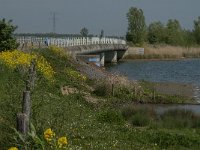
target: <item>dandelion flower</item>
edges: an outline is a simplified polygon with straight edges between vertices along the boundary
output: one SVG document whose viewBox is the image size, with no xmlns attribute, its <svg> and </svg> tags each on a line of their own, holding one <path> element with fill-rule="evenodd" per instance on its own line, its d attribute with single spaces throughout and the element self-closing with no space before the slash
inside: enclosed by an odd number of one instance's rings
<svg viewBox="0 0 200 150">
<path fill-rule="evenodd" d="M 18 148 L 16 147 L 11 147 L 7 150 L 18 150 Z"/>
<path fill-rule="evenodd" d="M 44 133 L 44 137 L 49 143 L 55 135 L 55 132 L 52 132 L 54 131 L 50 128 L 48 128 Z"/>
<path fill-rule="evenodd" d="M 60 137 L 58 140 L 58 144 L 59 148 L 61 148 L 66 145 L 68 144 L 67 139 L 66 137 Z"/>
</svg>

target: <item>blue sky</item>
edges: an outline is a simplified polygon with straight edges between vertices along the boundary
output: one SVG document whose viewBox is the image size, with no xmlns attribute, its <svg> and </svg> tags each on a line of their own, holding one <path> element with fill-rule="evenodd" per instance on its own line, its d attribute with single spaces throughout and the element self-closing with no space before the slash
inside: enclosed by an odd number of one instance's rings
<svg viewBox="0 0 200 150">
<path fill-rule="evenodd" d="M 84 27 L 88 28 L 90 33 L 95 34 L 99 34 L 102 28 L 106 35 L 125 35 L 127 28 L 127 21 L 126 14 L 130 7 L 134 7 L 141 8 L 144 12 L 147 24 L 148 24 L 154 21 L 160 21 L 166 23 L 168 19 L 178 19 L 180 22 L 183 28 L 192 29 L 193 27 L 193 22 L 200 14 L 200 0 L 0 0 L 0 18 L 13 19 L 14 24 L 18 25 L 17 32 L 39 33 L 40 32 L 44 33 L 53 31 L 52 12 L 56 12 L 56 33 L 79 33 L 81 28 Z"/>
</svg>

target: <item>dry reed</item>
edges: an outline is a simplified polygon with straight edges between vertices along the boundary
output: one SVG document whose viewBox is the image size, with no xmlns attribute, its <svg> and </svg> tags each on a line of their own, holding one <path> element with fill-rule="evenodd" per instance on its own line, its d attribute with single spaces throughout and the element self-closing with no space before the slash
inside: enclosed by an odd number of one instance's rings
<svg viewBox="0 0 200 150">
<path fill-rule="evenodd" d="M 184 57 L 191 56 L 195 57 L 196 56 L 198 57 L 200 54 L 200 47 L 191 47 L 189 48 L 177 46 L 159 46 L 155 47 L 151 46 L 149 46 L 145 48 L 145 55 L 157 55 L 162 56 L 164 57 L 169 56 L 173 57 L 178 58 Z"/>
</svg>

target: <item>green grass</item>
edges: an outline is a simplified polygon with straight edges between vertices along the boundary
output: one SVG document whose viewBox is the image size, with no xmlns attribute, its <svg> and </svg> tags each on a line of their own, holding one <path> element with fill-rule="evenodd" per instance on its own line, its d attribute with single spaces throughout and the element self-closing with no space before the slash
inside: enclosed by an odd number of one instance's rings
<svg viewBox="0 0 200 150">
<path fill-rule="evenodd" d="M 67 56 L 60 56 L 47 49 L 40 50 L 36 52 L 44 56 L 53 67 L 56 72 L 55 78 L 53 83 L 50 83 L 38 75 L 34 90 L 31 94 L 32 102 L 32 117 L 31 121 L 35 127 L 38 135 L 43 136 L 44 130 L 50 127 L 55 131 L 57 136 L 67 136 L 70 145 L 71 145 L 76 149 L 80 148 L 85 149 L 94 149 L 99 150 L 104 149 L 108 150 L 119 149 L 145 149 L 198 149 L 200 146 L 200 131 L 197 127 L 177 129 L 179 128 L 167 128 L 160 126 L 151 126 L 153 114 L 149 115 L 149 111 L 139 110 L 133 110 L 134 115 L 128 111 L 124 112 L 120 109 L 119 105 L 115 105 L 116 101 L 125 102 L 128 98 L 124 96 L 128 95 L 135 94 L 124 88 L 119 89 L 116 95 L 112 96 L 112 94 L 104 93 L 98 96 L 105 99 L 99 104 L 93 104 L 86 101 L 81 93 L 86 92 L 93 94 L 93 92 L 86 88 L 86 85 L 94 86 L 95 82 L 89 80 L 82 84 L 75 80 L 73 80 L 63 71 L 68 67 L 75 69 L 77 64 Z M 0 64 L 0 145 L 0 149 L 4 150 L 11 146 L 15 146 L 16 142 L 13 138 L 15 134 L 12 128 L 16 126 L 16 114 L 21 111 L 22 93 L 25 87 L 24 80 L 26 75 L 22 74 L 17 71 L 12 71 Z M 80 93 L 66 95 L 62 95 L 60 88 L 63 86 L 68 86 L 77 88 Z M 139 122 L 139 127 L 130 123 L 129 119 Z M 134 102 L 136 99 L 134 96 L 133 98 Z M 135 118 L 130 118 L 135 115 Z M 146 120 L 144 119 L 150 119 L 150 121 Z"/>
</svg>

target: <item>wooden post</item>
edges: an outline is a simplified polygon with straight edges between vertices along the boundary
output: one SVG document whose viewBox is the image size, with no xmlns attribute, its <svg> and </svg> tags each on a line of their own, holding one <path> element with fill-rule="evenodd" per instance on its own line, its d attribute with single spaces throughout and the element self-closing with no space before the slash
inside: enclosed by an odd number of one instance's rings
<svg viewBox="0 0 200 150">
<path fill-rule="evenodd" d="M 29 132 L 30 119 L 31 115 L 31 98 L 30 93 L 32 92 L 29 92 L 33 89 L 34 85 L 34 82 L 36 73 L 35 66 L 35 62 L 33 61 L 32 60 L 31 65 L 29 69 L 29 73 L 28 80 L 26 82 L 26 89 L 23 93 L 22 109 L 22 113 L 18 113 L 17 116 L 17 130 L 21 133 L 25 135 Z"/>
<path fill-rule="evenodd" d="M 29 128 L 28 121 L 29 123 L 27 115 L 23 113 L 18 113 L 17 116 L 17 129 L 20 133 L 25 134 L 29 133 L 28 132 L 28 126 Z"/>
<path fill-rule="evenodd" d="M 34 87 L 35 78 L 36 74 L 35 61 L 33 61 L 32 60 L 31 65 L 29 69 L 29 73 L 28 80 L 26 84 L 27 90 L 32 90 Z"/>
<path fill-rule="evenodd" d="M 25 113 L 27 115 L 28 119 L 29 120 L 30 120 L 31 106 L 31 100 L 30 95 L 30 91 L 24 91 L 23 94 L 23 100 L 22 109 L 22 113 Z"/>
<path fill-rule="evenodd" d="M 113 87 L 111 87 L 112 89 L 112 96 L 114 96 L 114 85 L 113 82 L 111 86 Z"/>
</svg>

